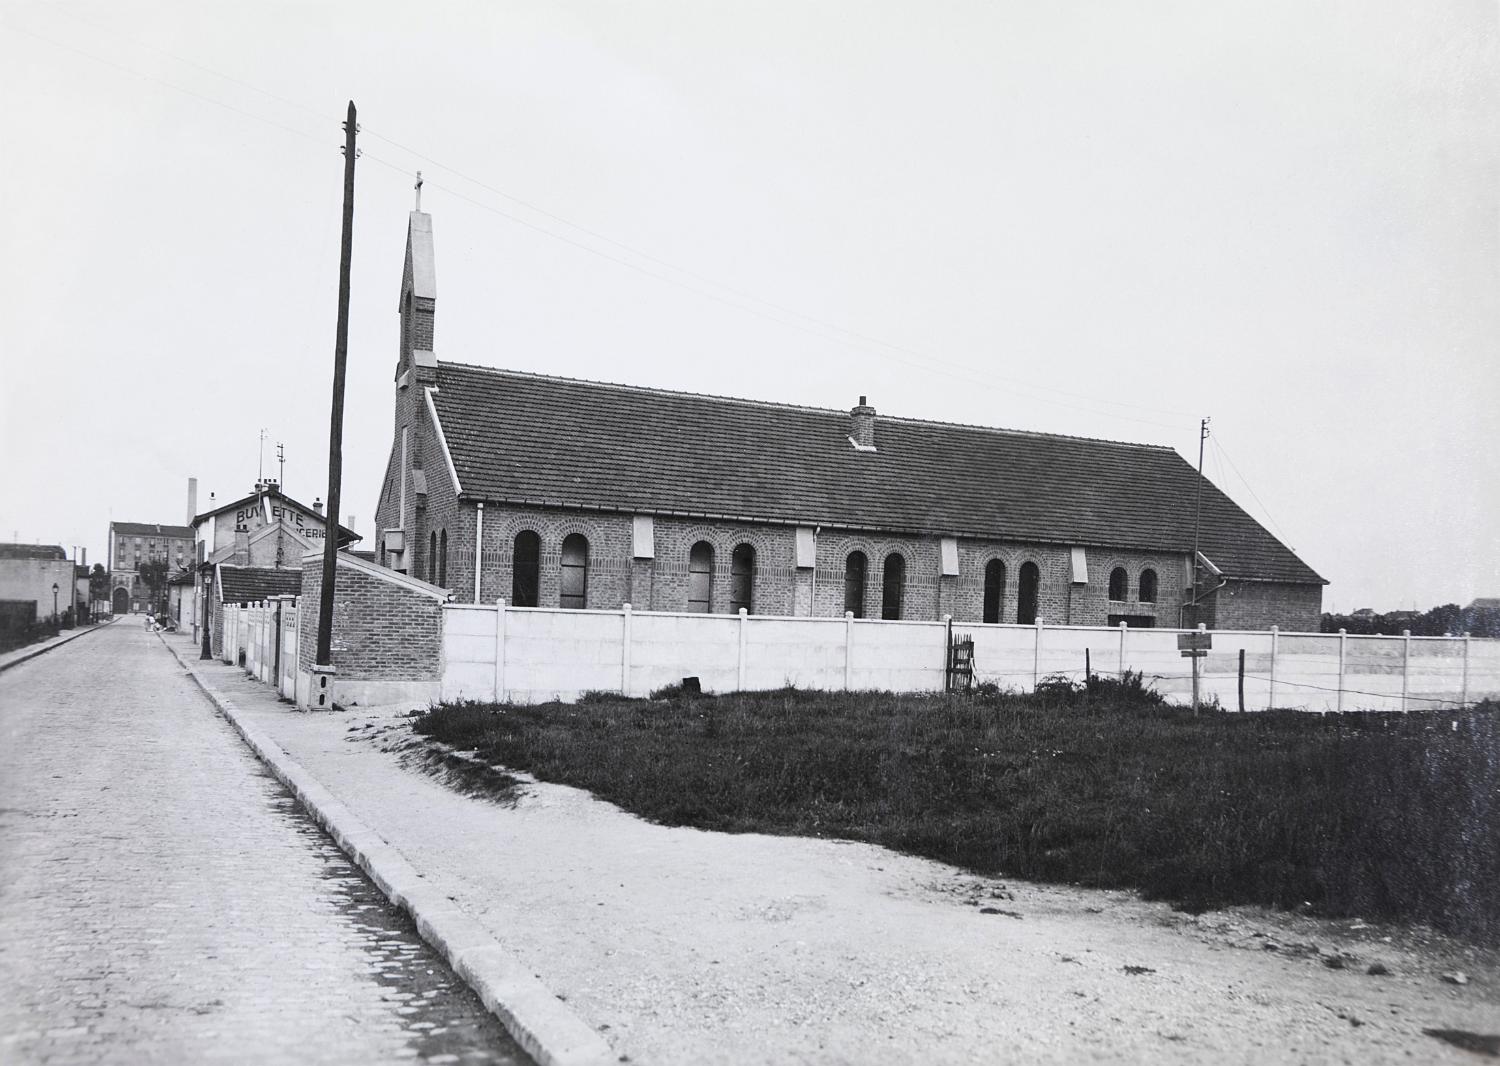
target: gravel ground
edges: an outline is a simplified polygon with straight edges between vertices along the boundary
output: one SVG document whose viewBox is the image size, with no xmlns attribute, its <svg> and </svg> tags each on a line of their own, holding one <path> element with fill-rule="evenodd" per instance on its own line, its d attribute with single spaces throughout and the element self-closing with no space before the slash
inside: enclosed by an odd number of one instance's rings
<svg viewBox="0 0 1500 1066">
<path fill-rule="evenodd" d="M 1215 1062 L 1378 1063 L 1473 1063 L 1477 1056 L 1423 1030 L 1500 1034 L 1500 958 L 1422 930 L 1389 929 L 1244 908 L 1190 917 L 1124 893 L 994 881 L 864 844 L 802 838 L 723 834 L 651 825 L 573 788 L 531 783 L 506 803 L 464 794 L 450 775 L 430 772 L 406 721 L 375 715 L 296 715 L 232 668 L 221 668 L 217 682 L 251 719 L 498 938 L 630 1060 L 663 1066 L 729 1063 Z"/>
</svg>

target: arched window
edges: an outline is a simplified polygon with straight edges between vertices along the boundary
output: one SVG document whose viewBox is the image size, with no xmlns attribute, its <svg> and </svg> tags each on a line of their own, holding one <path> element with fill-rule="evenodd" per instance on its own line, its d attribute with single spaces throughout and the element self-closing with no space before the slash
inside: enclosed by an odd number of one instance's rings
<svg viewBox="0 0 1500 1066">
<path fill-rule="evenodd" d="M 1026 562 L 1021 566 L 1019 574 L 1017 620 L 1018 624 L 1034 624 L 1037 617 L 1039 596 L 1040 574 L 1038 566 L 1033 562 Z"/>
<path fill-rule="evenodd" d="M 519 607 L 537 607 L 539 598 L 540 538 L 536 532 L 527 530 L 516 534 L 513 546 L 513 564 L 512 605 Z"/>
<path fill-rule="evenodd" d="M 707 541 L 700 541 L 692 546 L 689 556 L 689 577 L 687 611 L 699 613 L 709 613 L 711 609 L 714 555 L 713 547 Z"/>
<path fill-rule="evenodd" d="M 588 542 L 582 534 L 574 533 L 563 539 L 561 561 L 560 606 L 566 609 L 584 609 L 587 604 Z"/>
<path fill-rule="evenodd" d="M 438 536 L 437 531 L 431 531 L 430 536 L 429 550 L 427 558 L 428 580 L 433 583 L 437 583 L 437 570 Z"/>
<path fill-rule="evenodd" d="M 1005 584 L 1005 565 L 1000 559 L 993 559 L 986 565 L 984 577 L 983 606 L 983 622 L 988 623 L 997 623 L 1001 621 L 1001 614 Z"/>
<path fill-rule="evenodd" d="M 1142 571 L 1140 576 L 1138 598 L 1141 603 L 1153 603 L 1157 602 L 1158 580 L 1156 570 L 1148 568 Z"/>
<path fill-rule="evenodd" d="M 866 554 L 857 550 L 850 553 L 846 561 L 845 580 L 844 609 L 856 618 L 865 618 L 865 591 L 868 564 Z"/>
<path fill-rule="evenodd" d="M 755 552 L 753 547 L 747 544 L 741 544 L 732 551 L 731 562 L 730 611 L 736 613 L 743 608 L 749 613 L 753 612 L 753 596 L 755 561 Z"/>
<path fill-rule="evenodd" d="M 882 620 L 900 620 L 902 613 L 904 582 L 904 558 L 898 553 L 893 553 L 887 556 L 884 566 L 881 616 Z"/>
<path fill-rule="evenodd" d="M 446 528 L 441 531 L 439 542 L 438 563 L 438 575 L 436 583 L 441 587 L 447 588 L 448 539 Z"/>
<path fill-rule="evenodd" d="M 1111 572 L 1109 580 L 1108 597 L 1110 601 L 1123 601 L 1127 599 L 1128 577 L 1126 570 L 1122 567 L 1116 567 Z"/>
</svg>

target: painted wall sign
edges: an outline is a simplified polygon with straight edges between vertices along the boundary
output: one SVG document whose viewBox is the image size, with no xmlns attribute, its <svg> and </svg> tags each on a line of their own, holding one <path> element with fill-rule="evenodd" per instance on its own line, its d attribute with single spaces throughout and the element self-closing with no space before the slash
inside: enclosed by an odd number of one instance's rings
<svg viewBox="0 0 1500 1066">
<path fill-rule="evenodd" d="M 283 522 L 307 539 L 319 539 L 325 536 L 323 517 L 307 512 L 283 502 L 272 505 L 263 510 L 262 506 L 251 504 L 237 510 L 234 517 L 234 531 L 239 532 L 250 532 L 266 524 L 265 513 L 269 510 L 270 522 Z"/>
</svg>

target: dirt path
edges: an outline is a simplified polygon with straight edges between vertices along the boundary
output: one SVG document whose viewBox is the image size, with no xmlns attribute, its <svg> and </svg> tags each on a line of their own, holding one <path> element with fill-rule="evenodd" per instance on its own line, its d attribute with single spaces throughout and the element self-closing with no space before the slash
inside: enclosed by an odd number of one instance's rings
<svg viewBox="0 0 1500 1066">
<path fill-rule="evenodd" d="M 1386 1063 L 1483 1061 L 1422 1031 L 1426 1028 L 1500 1034 L 1500 968 L 1495 957 L 1434 936 L 1247 910 L 1188 916 L 1117 893 L 991 881 L 864 844 L 756 835 L 729 835 L 651 825 L 570 787 L 532 784 L 511 804 L 466 796 L 415 764 L 406 722 L 365 716 L 290 714 L 250 681 L 229 681 L 231 698 L 361 818 L 490 930 L 630 1060 L 664 1066 L 729 1063 L 1215 1062 Z M 1439 976 L 1457 970 L 1468 983 L 1450 985 Z"/>
</svg>

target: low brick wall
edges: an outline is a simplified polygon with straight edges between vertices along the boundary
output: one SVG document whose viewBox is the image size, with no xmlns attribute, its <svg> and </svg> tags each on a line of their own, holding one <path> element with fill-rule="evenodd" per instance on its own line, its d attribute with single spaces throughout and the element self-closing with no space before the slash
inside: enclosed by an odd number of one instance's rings
<svg viewBox="0 0 1500 1066">
<path fill-rule="evenodd" d="M 441 688 L 442 606 L 449 596 L 446 590 L 340 552 L 334 598 L 331 658 L 336 671 L 333 703 L 345 707 L 406 703 L 422 705 L 438 697 Z M 307 708 L 316 654 L 317 626 L 323 593 L 321 553 L 311 553 L 303 558 L 303 579 L 297 652 L 298 662 L 297 703 Z"/>
</svg>

